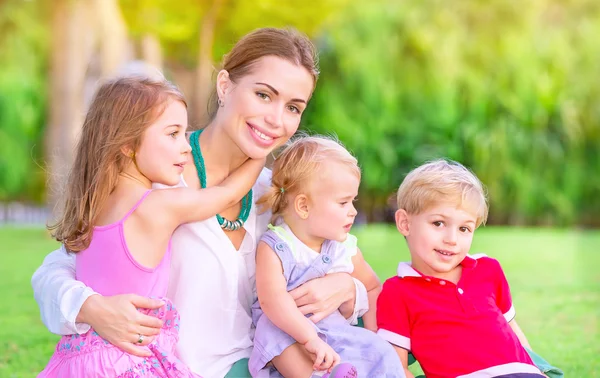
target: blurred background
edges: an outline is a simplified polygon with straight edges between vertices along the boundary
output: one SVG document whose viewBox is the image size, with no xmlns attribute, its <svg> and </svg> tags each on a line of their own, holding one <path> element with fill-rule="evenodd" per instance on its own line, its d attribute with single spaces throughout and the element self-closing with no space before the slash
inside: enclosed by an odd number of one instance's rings
<svg viewBox="0 0 600 378">
<path fill-rule="evenodd" d="M 489 224 L 475 236 L 474 248 L 501 260 L 511 283 L 519 320 L 534 348 L 571 377 L 600 377 L 600 330 L 600 275 L 596 267 L 600 260 L 600 4 L 599 0 L 329 0 L 294 2 L 279 0 L 0 0 L 0 292 L 9 308 L 0 314 L 0 377 L 34 376 L 47 362 L 57 339 L 42 326 L 28 280 L 45 255 L 57 246 L 42 228 L 59 194 L 57 183 L 66 176 L 87 105 L 99 79 L 148 64 L 157 67 L 183 90 L 189 102 L 192 125 L 202 125 L 214 74 L 221 58 L 243 34 L 262 26 L 292 26 L 310 35 L 320 51 L 321 78 L 301 124 L 309 131 L 336 135 L 358 158 L 364 173 L 358 205 L 364 226 L 358 229 L 363 251 L 382 279 L 394 274 L 397 261 L 409 258 L 403 241 L 389 224 L 395 209 L 390 199 L 407 171 L 427 160 L 445 156 L 469 166 L 488 188 L 491 206 Z"/>
</svg>

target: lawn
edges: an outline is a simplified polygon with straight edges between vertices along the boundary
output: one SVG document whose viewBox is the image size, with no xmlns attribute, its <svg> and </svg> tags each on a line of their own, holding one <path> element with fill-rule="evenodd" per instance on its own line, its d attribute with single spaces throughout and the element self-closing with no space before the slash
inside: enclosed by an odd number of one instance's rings
<svg viewBox="0 0 600 378">
<path fill-rule="evenodd" d="M 600 314 L 600 232 L 596 231 L 488 227 L 476 232 L 472 253 L 483 252 L 500 260 L 511 284 L 518 321 L 535 350 L 555 365 L 561 367 L 569 378 L 600 377 L 600 332 L 598 325 Z M 0 228 L 0 295 L 4 302 L 0 316 L 0 377 L 31 377 L 41 370 L 51 355 L 58 337 L 49 333 L 41 323 L 30 285 L 31 275 L 46 254 L 57 246 L 42 229 Z M 395 274 L 397 262 L 409 258 L 403 238 L 391 227 L 377 225 L 356 230 L 361 250 L 383 280 Z"/>
</svg>

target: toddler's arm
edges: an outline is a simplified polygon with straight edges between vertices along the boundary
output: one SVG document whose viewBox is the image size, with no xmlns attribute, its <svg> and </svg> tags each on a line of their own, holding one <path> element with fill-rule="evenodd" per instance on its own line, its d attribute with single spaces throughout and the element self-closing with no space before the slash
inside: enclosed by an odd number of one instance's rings
<svg viewBox="0 0 600 378">
<path fill-rule="evenodd" d="M 279 328 L 288 334 L 301 344 L 305 344 L 310 340 L 318 337 L 317 332 L 308 319 L 301 313 L 292 297 L 286 290 L 286 284 L 281 261 L 273 250 L 265 242 L 260 242 L 257 248 L 256 257 L 256 283 L 258 298 L 261 308 L 267 317 Z"/>
<path fill-rule="evenodd" d="M 173 217 L 173 223 L 177 226 L 180 224 L 204 220 L 209 218 L 239 202 L 248 192 L 252 188 L 264 166 L 265 159 L 249 159 L 241 166 L 233 172 L 220 184 L 206 188 L 198 190 L 187 188 L 175 188 L 155 191 L 153 194 L 157 200 L 160 207 Z"/>
<path fill-rule="evenodd" d="M 364 327 L 374 332 L 378 331 L 377 330 L 376 305 L 378 297 L 381 291 L 381 283 L 375 272 L 373 270 L 365 260 L 360 250 L 357 247 L 357 253 L 352 258 L 354 269 L 352 276 L 362 282 L 367 290 L 369 309 L 363 316 Z"/>
<path fill-rule="evenodd" d="M 339 362 L 339 356 L 329 345 L 319 338 L 315 328 L 310 320 L 306 318 L 298 308 L 294 299 L 287 291 L 286 283 L 283 272 L 281 261 L 274 251 L 266 243 L 260 242 L 257 249 L 256 260 L 256 283 L 259 302 L 264 313 L 274 325 L 291 336 L 313 356 L 313 370 L 329 370 Z"/>
</svg>

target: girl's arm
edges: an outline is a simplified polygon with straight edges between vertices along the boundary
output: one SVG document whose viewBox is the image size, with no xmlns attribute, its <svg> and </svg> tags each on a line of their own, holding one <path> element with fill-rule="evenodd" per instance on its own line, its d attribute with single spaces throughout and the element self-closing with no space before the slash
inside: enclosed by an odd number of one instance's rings
<svg viewBox="0 0 600 378">
<path fill-rule="evenodd" d="M 364 285 L 367 291 L 369 305 L 369 309 L 363 316 L 364 327 L 376 333 L 377 329 L 376 308 L 377 299 L 381 291 L 381 283 L 376 274 L 366 261 L 365 261 L 361 251 L 357 247 L 357 253 L 352 258 L 352 262 L 354 266 L 354 270 L 352 274 L 353 277 L 361 281 Z"/>
<path fill-rule="evenodd" d="M 198 190 L 187 188 L 175 188 L 155 191 L 153 194 L 157 200 L 157 205 L 167 214 L 171 214 L 175 227 L 181 224 L 204 220 L 209 218 L 239 202 L 248 192 L 252 188 L 264 166 L 265 159 L 250 159 L 229 175 L 224 181 L 217 185 Z"/>
<path fill-rule="evenodd" d="M 256 257 L 256 285 L 259 303 L 264 314 L 270 319 L 272 323 L 295 339 L 299 343 L 303 345 L 309 341 L 318 337 L 317 332 L 304 315 L 299 311 L 293 298 L 287 291 L 285 279 L 283 275 L 283 269 L 281 261 L 274 251 L 265 242 L 260 242 L 257 248 Z"/>
<path fill-rule="evenodd" d="M 407 378 L 414 378 L 414 375 L 413 375 L 408 368 L 408 351 L 405 349 L 392 344 L 401 361 L 406 377 Z"/>
</svg>

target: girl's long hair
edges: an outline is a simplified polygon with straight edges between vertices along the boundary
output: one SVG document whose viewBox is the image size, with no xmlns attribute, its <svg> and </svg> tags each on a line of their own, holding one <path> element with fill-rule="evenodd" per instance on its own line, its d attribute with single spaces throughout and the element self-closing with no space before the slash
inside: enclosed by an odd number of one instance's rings
<svg viewBox="0 0 600 378">
<path fill-rule="evenodd" d="M 100 212 L 109 196 L 114 189 L 120 172 L 131 162 L 131 157 L 125 156 L 122 151 L 123 147 L 130 147 L 134 152 L 138 149 L 144 132 L 162 113 L 170 101 L 179 101 L 187 106 L 183 95 L 175 86 L 166 80 L 137 76 L 119 78 L 106 82 L 98 89 L 87 113 L 76 149 L 76 155 L 66 185 L 63 210 L 57 223 L 48 226 L 54 238 L 63 244 L 69 252 L 78 252 L 87 248 L 91 240 L 93 230 Z"/>
</svg>

